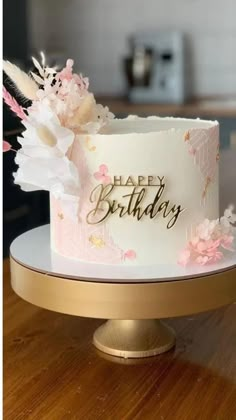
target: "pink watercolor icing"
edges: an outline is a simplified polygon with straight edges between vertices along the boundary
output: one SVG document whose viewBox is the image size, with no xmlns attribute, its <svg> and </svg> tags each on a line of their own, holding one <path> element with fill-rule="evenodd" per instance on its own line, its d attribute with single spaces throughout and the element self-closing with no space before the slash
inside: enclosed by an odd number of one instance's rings
<svg viewBox="0 0 236 420">
<path fill-rule="evenodd" d="M 189 154 L 193 156 L 194 162 L 198 167 L 202 176 L 204 182 L 202 198 L 205 198 L 207 190 L 209 183 L 214 182 L 216 176 L 219 157 L 219 125 L 212 127 L 207 130 L 203 129 L 191 129 L 186 132 L 184 139 L 188 147 Z"/>
<path fill-rule="evenodd" d="M 80 144 L 80 140 L 76 139 L 71 151 L 71 159 L 78 168 L 81 185 L 81 190 L 78 199 L 78 210 L 77 217 L 72 217 L 72 212 L 65 214 L 63 203 L 63 199 L 57 198 L 52 195 L 50 199 L 51 211 L 51 223 L 53 247 L 59 254 L 76 259 L 92 262 L 103 262 L 109 264 L 115 264 L 120 263 L 126 259 L 133 260 L 136 255 L 132 249 L 125 252 L 118 247 L 114 242 L 109 233 L 107 226 L 102 224 L 94 225 L 87 224 L 86 220 L 86 216 L 91 209 L 89 198 L 92 188 L 92 184 L 83 150 Z M 110 177 L 107 175 L 108 169 L 106 165 L 100 165 L 96 178 L 101 181 L 110 181 Z"/>
<path fill-rule="evenodd" d="M 116 264 L 122 261 L 123 252 L 115 245 L 106 228 L 103 226 L 98 225 L 94 226 L 86 224 L 81 221 L 65 216 L 62 218 L 59 216 L 63 215 L 63 207 L 60 199 L 56 199 L 53 195 L 51 198 L 51 224 L 53 240 L 53 248 L 59 253 L 64 256 L 81 260 L 93 262 L 99 262 L 103 261 L 108 264 Z"/>
</svg>

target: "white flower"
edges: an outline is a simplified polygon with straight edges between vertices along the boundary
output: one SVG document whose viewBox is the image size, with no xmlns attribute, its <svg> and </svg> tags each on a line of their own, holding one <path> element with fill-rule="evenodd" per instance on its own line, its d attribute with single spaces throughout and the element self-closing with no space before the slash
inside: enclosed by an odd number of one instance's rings
<svg viewBox="0 0 236 420">
<path fill-rule="evenodd" d="M 18 141 L 23 147 L 28 146 L 38 146 L 45 149 L 50 155 L 57 153 L 59 155 L 65 155 L 74 140 L 74 135 L 73 131 L 65 127 L 62 127 L 59 119 L 55 113 L 51 109 L 47 100 L 39 102 L 35 102 L 34 106 L 29 109 L 29 116 L 23 123 L 27 130 L 23 132 L 23 137 L 18 137 Z"/>
<path fill-rule="evenodd" d="M 26 191 L 45 190 L 50 191 L 57 185 L 59 185 L 61 193 L 69 193 L 73 195 L 78 194 L 78 187 L 79 183 L 77 170 L 73 163 L 66 157 L 61 158 L 51 158 L 29 157 L 29 158 L 18 152 L 16 159 L 16 163 L 20 166 L 14 175 L 15 183 L 20 185 L 23 190 Z"/>
<path fill-rule="evenodd" d="M 231 224 L 228 218 L 224 216 L 220 218 L 220 225 L 222 229 L 226 232 L 229 232 L 227 231 L 231 228 Z"/>
<path fill-rule="evenodd" d="M 70 106 L 71 113 L 67 112 L 66 116 L 64 120 L 64 124 L 72 129 L 77 133 L 81 132 L 85 132 L 91 134 L 95 134 L 107 123 L 109 119 L 114 118 L 114 115 L 110 112 L 108 108 L 96 103 L 94 96 L 90 93 L 86 92 L 82 98 L 80 98 L 80 102 L 75 107 Z M 67 102 L 70 104 L 73 97 L 71 93 L 69 96 L 70 102 Z"/>
<path fill-rule="evenodd" d="M 50 191 L 55 185 L 60 185 L 63 192 L 74 194 L 78 191 L 79 183 L 77 167 L 68 159 L 67 154 L 74 140 L 74 133 L 69 129 L 61 126 L 59 119 L 45 102 L 38 102 L 30 109 L 28 118 L 24 123 L 26 130 L 18 140 L 22 147 L 16 154 L 16 162 L 19 166 L 18 171 L 14 174 L 15 178 L 15 183 L 19 184 L 24 190 L 31 191 L 41 189 Z"/>
<path fill-rule="evenodd" d="M 114 114 L 109 111 L 108 107 L 104 107 L 100 104 L 95 103 L 92 112 L 92 116 L 91 121 L 89 121 L 81 127 L 83 131 L 84 131 L 90 134 L 95 134 L 100 131 L 101 128 L 106 125 L 109 121 L 110 120 L 114 118 Z"/>
<path fill-rule="evenodd" d="M 234 207 L 235 206 L 231 205 L 224 211 L 224 217 L 223 215 L 220 219 L 220 230 L 222 234 L 227 235 L 232 234 L 233 230 L 234 230 L 234 226 L 233 226 L 236 222 L 236 214 L 233 213 Z"/>
<path fill-rule="evenodd" d="M 227 218 L 228 219 L 230 223 L 235 223 L 236 221 L 236 214 L 233 213 L 234 207 L 233 205 L 229 205 L 229 206 L 224 212 L 224 218 Z"/>
<path fill-rule="evenodd" d="M 201 224 L 197 226 L 196 232 L 199 238 L 203 240 L 207 240 L 211 239 L 213 233 L 219 223 L 219 220 L 213 220 L 211 221 L 207 219 L 205 219 Z"/>
</svg>

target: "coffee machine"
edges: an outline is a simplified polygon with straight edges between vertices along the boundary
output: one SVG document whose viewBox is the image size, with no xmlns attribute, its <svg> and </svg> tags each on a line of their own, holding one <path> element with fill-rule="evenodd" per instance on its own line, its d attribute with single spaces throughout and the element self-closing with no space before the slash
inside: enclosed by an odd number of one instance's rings
<svg viewBox="0 0 236 420">
<path fill-rule="evenodd" d="M 131 102 L 138 103 L 173 103 L 180 104 L 186 101 L 189 94 L 189 80 L 186 63 L 186 47 L 185 38 L 182 33 L 175 31 L 158 31 L 147 33 L 138 33 L 130 38 L 130 43 L 131 55 L 124 60 L 126 77 L 128 84 L 128 97 Z"/>
</svg>

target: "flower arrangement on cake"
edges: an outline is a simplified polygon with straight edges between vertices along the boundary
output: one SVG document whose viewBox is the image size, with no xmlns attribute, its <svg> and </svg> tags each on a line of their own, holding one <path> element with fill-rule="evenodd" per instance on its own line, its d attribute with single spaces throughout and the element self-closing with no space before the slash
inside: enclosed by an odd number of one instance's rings
<svg viewBox="0 0 236 420">
<path fill-rule="evenodd" d="M 211 220 L 206 219 L 196 227 L 194 235 L 188 243 L 185 249 L 181 253 L 178 261 L 180 265 L 185 266 L 192 264 L 207 265 L 205 264 L 215 263 L 222 259 L 224 250 L 229 251 L 234 251 L 233 245 L 234 237 L 234 225 L 236 222 L 236 214 L 233 213 L 233 206 L 228 206 L 230 207 L 224 211 L 224 216 L 219 219 Z"/>
<path fill-rule="evenodd" d="M 77 194 L 79 185 L 78 173 L 75 166 L 70 159 L 70 149 L 77 134 L 82 133 L 98 133 L 114 115 L 110 112 L 108 108 L 96 103 L 94 96 L 89 90 L 89 80 L 80 74 L 73 73 L 73 60 L 68 59 L 65 67 L 58 73 L 55 68 L 48 67 L 45 63 L 45 57 L 42 53 L 42 63 L 32 58 L 37 73 L 33 72 L 29 75 L 8 61 L 4 61 L 3 68 L 18 94 L 24 99 L 32 102 L 28 108 L 21 107 L 4 86 L 3 89 L 3 98 L 5 102 L 21 121 L 25 129 L 21 137 L 16 138 L 22 147 L 16 153 L 16 162 L 19 167 L 14 175 L 15 183 L 20 185 L 23 190 L 30 191 L 41 189 L 50 191 L 53 187 L 65 193 Z M 6 140 L 3 145 L 3 151 L 7 151 L 12 148 Z"/>
</svg>

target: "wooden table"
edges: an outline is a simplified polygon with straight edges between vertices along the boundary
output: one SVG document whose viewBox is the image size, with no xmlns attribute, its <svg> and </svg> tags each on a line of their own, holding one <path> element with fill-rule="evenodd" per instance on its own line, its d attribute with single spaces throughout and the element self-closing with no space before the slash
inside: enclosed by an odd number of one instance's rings
<svg viewBox="0 0 236 420">
<path fill-rule="evenodd" d="M 172 104 L 144 103 L 132 103 L 123 97 L 107 97 L 101 96 L 97 98 L 97 102 L 109 107 L 110 110 L 116 115 L 120 114 L 125 115 L 133 114 L 138 115 L 163 115 L 170 116 L 195 117 L 220 118 L 236 118 L 236 105 L 235 107 L 236 100 L 235 96 L 230 97 L 228 96 L 224 97 L 220 96 L 207 97 L 193 99 L 186 103 L 182 104 Z M 231 99 L 233 106 L 229 103 Z"/>
<path fill-rule="evenodd" d="M 9 262 L 5 260 L 4 266 L 4 420 L 84 420 L 202 420 L 236 420 L 236 304 L 210 313 L 169 320 L 169 325 L 173 326 L 177 332 L 178 342 L 174 350 L 159 356 L 147 359 L 134 361 L 114 359 L 107 359 L 92 346 L 92 332 L 103 321 L 79 318 L 51 312 L 32 306 L 16 296 L 11 289 L 10 284 Z"/>
</svg>

